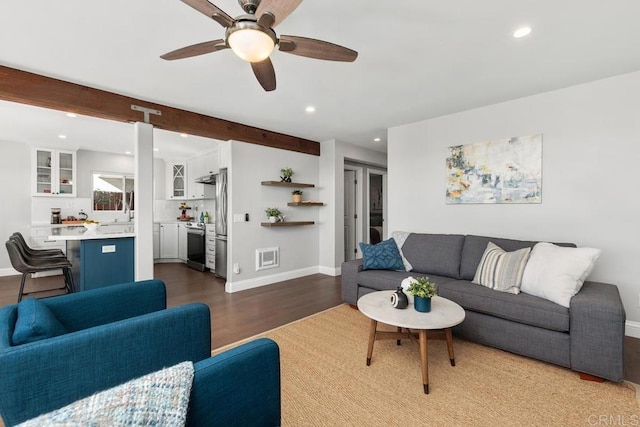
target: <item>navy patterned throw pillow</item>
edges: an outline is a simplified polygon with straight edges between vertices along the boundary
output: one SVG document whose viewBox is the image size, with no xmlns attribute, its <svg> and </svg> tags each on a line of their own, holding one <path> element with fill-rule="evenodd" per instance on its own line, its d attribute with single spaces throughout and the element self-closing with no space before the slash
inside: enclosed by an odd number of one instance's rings
<svg viewBox="0 0 640 427">
<path fill-rule="evenodd" d="M 363 256 L 363 269 L 394 270 L 405 270 L 404 265 L 396 244 L 393 238 L 392 238 L 374 245 L 359 243 Z"/>
</svg>

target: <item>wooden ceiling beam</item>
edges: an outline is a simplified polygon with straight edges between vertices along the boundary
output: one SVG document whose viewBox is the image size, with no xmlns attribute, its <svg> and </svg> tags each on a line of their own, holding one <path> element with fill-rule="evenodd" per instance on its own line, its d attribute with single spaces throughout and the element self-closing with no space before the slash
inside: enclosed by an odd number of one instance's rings
<svg viewBox="0 0 640 427">
<path fill-rule="evenodd" d="M 319 156 L 320 152 L 320 143 L 313 141 L 192 112 L 117 94 L 0 65 L 0 99 L 25 104 L 124 122 L 144 122 L 143 112 L 131 110 L 132 105 L 161 111 L 161 115 L 150 115 L 149 122 L 156 127 L 167 130 L 221 140 L 235 140 Z"/>
</svg>

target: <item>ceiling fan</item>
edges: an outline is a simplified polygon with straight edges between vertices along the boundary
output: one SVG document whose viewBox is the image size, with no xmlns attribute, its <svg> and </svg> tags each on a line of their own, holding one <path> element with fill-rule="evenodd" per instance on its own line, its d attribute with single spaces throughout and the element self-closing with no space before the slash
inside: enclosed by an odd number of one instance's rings
<svg viewBox="0 0 640 427">
<path fill-rule="evenodd" d="M 176 60 L 214 52 L 230 48 L 242 59 L 249 62 L 257 79 L 265 91 L 273 91 L 276 87 L 275 71 L 269 56 L 276 46 L 283 52 L 318 59 L 335 61 L 352 62 L 357 58 L 358 52 L 329 42 L 309 38 L 286 35 L 277 36 L 274 29 L 299 6 L 302 0 L 237 0 L 246 14 L 233 18 L 216 6 L 206 0 L 180 0 L 225 27 L 225 38 L 196 44 L 172 51 L 161 56 L 164 60 Z"/>
</svg>

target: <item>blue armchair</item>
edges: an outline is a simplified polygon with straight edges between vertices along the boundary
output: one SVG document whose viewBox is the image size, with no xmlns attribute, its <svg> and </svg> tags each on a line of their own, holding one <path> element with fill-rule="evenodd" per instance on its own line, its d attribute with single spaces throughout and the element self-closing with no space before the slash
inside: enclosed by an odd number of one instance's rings
<svg viewBox="0 0 640 427">
<path fill-rule="evenodd" d="M 151 280 L 113 286 L 41 300 L 67 330 L 65 334 L 19 345 L 13 345 L 13 335 L 18 315 L 18 304 L 0 308 L 0 413 L 6 425 L 14 425 L 132 379 L 187 360 L 194 362 L 195 372 L 187 417 L 187 425 L 196 426 L 222 425 L 263 426 L 280 425 L 280 372 L 278 347 L 273 341 L 261 338 L 211 358 L 210 315 L 208 306 L 196 303 L 167 309 L 164 282 Z"/>
</svg>

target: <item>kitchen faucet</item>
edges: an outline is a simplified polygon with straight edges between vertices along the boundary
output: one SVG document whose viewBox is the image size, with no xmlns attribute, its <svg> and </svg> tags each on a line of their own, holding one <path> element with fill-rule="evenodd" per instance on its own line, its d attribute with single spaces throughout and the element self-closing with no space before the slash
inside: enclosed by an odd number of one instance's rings
<svg viewBox="0 0 640 427">
<path fill-rule="evenodd" d="M 129 197 L 127 201 L 125 201 L 124 208 L 125 213 L 128 213 L 128 221 L 131 222 L 134 218 L 134 213 L 131 208 L 131 207 L 133 200 L 133 191 L 129 192 Z"/>
</svg>

